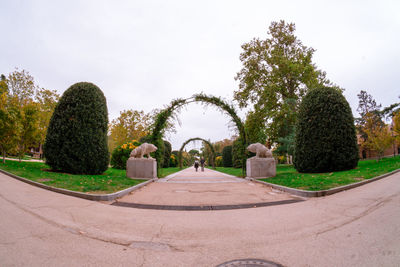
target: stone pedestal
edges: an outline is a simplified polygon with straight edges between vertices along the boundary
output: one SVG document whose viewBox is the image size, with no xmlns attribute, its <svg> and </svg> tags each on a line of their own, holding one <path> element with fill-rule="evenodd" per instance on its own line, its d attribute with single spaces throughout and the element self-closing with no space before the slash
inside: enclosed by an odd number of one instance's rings
<svg viewBox="0 0 400 267">
<path fill-rule="evenodd" d="M 246 160 L 246 175 L 247 177 L 256 178 L 263 178 L 272 177 L 276 175 L 276 162 L 274 158 L 261 158 L 253 157 Z"/>
<path fill-rule="evenodd" d="M 150 179 L 157 178 L 157 163 L 155 159 L 151 158 L 136 158 L 130 157 L 127 161 L 126 167 L 127 165 L 126 173 L 127 177 L 135 179 Z"/>
</svg>

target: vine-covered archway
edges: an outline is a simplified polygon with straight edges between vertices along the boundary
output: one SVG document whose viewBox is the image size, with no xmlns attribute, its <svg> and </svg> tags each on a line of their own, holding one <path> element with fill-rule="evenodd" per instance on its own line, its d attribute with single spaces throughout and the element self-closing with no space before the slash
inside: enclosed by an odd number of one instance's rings
<svg viewBox="0 0 400 267">
<path fill-rule="evenodd" d="M 187 140 L 183 143 L 178 153 L 178 160 L 180 169 L 182 169 L 182 152 L 185 146 L 189 143 L 193 141 L 199 140 L 205 142 L 209 147 L 212 153 L 211 163 L 213 168 L 215 169 L 215 151 L 213 146 L 209 141 L 199 137 L 195 137 Z"/>
<path fill-rule="evenodd" d="M 152 126 L 151 133 L 151 142 L 160 149 L 162 146 L 162 138 L 165 132 L 165 128 L 167 124 L 168 119 L 173 116 L 184 106 L 191 103 L 196 102 L 200 102 L 206 105 L 212 105 L 216 107 L 230 116 L 232 121 L 236 127 L 239 133 L 240 137 L 242 141 L 242 151 L 246 151 L 247 141 L 247 136 L 243 122 L 237 114 L 234 106 L 228 103 L 222 99 L 218 97 L 214 96 L 210 96 L 200 93 L 201 94 L 196 94 L 189 98 L 185 99 L 179 99 L 173 100 L 169 106 L 162 110 L 158 113 Z M 159 149 L 155 152 L 155 156 L 157 160 L 158 171 L 159 170 L 163 153 L 164 152 Z M 245 163 L 246 157 L 244 156 L 242 160 L 242 164 L 243 176 L 245 173 Z"/>
</svg>

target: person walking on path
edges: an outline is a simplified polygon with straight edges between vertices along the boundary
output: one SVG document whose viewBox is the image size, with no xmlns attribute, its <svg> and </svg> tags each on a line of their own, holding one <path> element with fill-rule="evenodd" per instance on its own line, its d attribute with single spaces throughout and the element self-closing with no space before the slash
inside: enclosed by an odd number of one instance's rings
<svg viewBox="0 0 400 267">
<path fill-rule="evenodd" d="M 194 166 L 196 170 L 197 173 L 199 165 L 199 162 L 196 160 L 195 159 Z"/>
<path fill-rule="evenodd" d="M 201 167 L 201 171 L 204 172 L 204 168 L 205 162 L 204 158 L 202 157 L 200 161 Z"/>
</svg>

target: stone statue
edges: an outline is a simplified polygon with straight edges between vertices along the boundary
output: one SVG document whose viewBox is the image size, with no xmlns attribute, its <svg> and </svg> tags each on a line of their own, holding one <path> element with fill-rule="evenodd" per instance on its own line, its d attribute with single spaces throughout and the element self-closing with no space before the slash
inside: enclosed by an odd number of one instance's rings
<svg viewBox="0 0 400 267">
<path fill-rule="evenodd" d="M 271 150 L 270 150 L 265 146 L 259 143 L 252 143 L 254 144 L 250 144 L 247 148 L 250 152 L 256 153 L 255 159 L 256 158 L 272 158 L 272 154 Z"/>
<path fill-rule="evenodd" d="M 153 159 L 152 158 L 150 155 L 151 152 L 155 152 L 157 149 L 157 147 L 152 144 L 144 143 L 139 146 L 131 151 L 130 156 L 130 157 L 137 158 L 143 158 L 143 155 L 147 155 L 149 159 Z"/>
<path fill-rule="evenodd" d="M 246 174 L 248 178 L 254 178 L 258 179 L 263 178 L 272 177 L 276 175 L 276 162 L 272 155 L 271 150 L 259 143 L 253 143 L 246 148 L 251 152 L 256 153 L 256 156 L 246 159 Z"/>
</svg>

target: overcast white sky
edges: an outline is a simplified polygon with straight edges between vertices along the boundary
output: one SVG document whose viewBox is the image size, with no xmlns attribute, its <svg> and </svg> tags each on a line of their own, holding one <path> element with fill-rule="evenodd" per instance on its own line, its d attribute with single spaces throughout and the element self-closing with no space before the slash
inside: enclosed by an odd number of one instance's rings
<svg viewBox="0 0 400 267">
<path fill-rule="evenodd" d="M 271 21 L 285 20 L 296 24 L 296 36 L 307 46 L 315 48 L 314 61 L 319 68 L 325 71 L 330 80 L 345 89 L 344 93 L 356 116 L 359 90 L 364 90 L 373 95 L 377 102 L 387 106 L 399 100 L 400 60 L 399 46 L 400 38 L 400 1 L 395 0 L 357 1 L 227 1 L 148 1 L 102 1 L 98 0 L 40 1 L 0 0 L 0 22 L 2 39 L 0 43 L 0 73 L 9 74 L 16 67 L 29 71 L 41 87 L 57 90 L 61 94 L 71 85 L 80 81 L 93 82 L 102 89 L 107 99 L 110 121 L 118 116 L 120 111 L 130 109 L 149 111 L 155 108 L 162 108 L 176 98 L 187 97 L 200 92 L 221 96 L 230 101 L 238 85 L 233 76 L 242 68 L 239 58 L 242 44 L 249 41 L 254 37 L 266 38 Z M 212 108 L 204 110 L 200 105 L 190 104 L 180 115 L 182 126 L 177 126 L 177 133 L 168 136 L 175 150 L 186 140 L 195 136 L 216 141 L 230 137 L 233 133 L 228 126 L 228 118 Z M 200 148 L 200 142 L 186 148 Z"/>
</svg>

